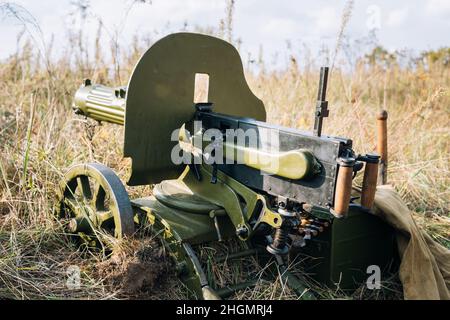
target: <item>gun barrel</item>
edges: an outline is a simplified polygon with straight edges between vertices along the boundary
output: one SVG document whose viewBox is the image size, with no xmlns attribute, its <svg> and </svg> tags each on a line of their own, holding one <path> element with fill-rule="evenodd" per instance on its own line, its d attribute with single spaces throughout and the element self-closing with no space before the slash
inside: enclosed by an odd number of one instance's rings
<svg viewBox="0 0 450 320">
<path fill-rule="evenodd" d="M 75 94 L 73 106 L 74 112 L 99 121 L 104 121 L 121 125 L 124 125 L 125 111 L 125 87 L 114 88 L 98 84 L 91 84 L 91 80 L 85 80 L 84 84 L 79 88 Z"/>
</svg>

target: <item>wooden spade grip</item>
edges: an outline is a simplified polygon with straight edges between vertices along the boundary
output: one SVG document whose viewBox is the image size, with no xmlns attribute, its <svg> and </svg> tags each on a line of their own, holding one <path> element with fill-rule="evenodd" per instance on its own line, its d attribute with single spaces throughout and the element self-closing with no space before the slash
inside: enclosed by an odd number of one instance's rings
<svg viewBox="0 0 450 320">
<path fill-rule="evenodd" d="M 387 165 L 388 161 L 387 132 L 387 121 L 388 115 L 387 111 L 383 110 L 378 114 L 377 119 L 377 152 L 380 156 L 380 163 L 378 177 L 378 182 L 382 184 L 386 184 L 387 180 Z"/>
<path fill-rule="evenodd" d="M 336 185 L 335 199 L 334 203 L 333 214 L 337 217 L 341 217 L 345 215 L 348 211 L 351 195 L 352 182 L 353 168 L 355 161 L 354 159 L 346 159 L 341 161 L 338 173 Z"/>
<path fill-rule="evenodd" d="M 366 163 L 365 168 L 362 188 L 361 197 L 361 205 L 366 208 L 371 209 L 374 203 L 377 182 L 378 168 L 378 160 L 374 163 L 369 163 L 371 162 Z"/>
</svg>

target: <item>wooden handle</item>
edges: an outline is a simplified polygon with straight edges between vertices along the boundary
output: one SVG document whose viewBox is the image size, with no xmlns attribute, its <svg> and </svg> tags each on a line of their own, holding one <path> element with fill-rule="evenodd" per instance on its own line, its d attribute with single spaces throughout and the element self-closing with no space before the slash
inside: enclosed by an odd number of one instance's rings
<svg viewBox="0 0 450 320">
<path fill-rule="evenodd" d="M 368 162 L 365 167 L 361 197 L 361 205 L 366 208 L 371 209 L 374 203 L 377 182 L 378 168 L 378 156 L 376 162 L 372 163 Z"/>
<path fill-rule="evenodd" d="M 383 110 L 378 114 L 377 119 L 377 152 L 380 156 L 380 163 L 378 175 L 378 181 L 382 184 L 386 184 L 387 180 L 387 169 L 388 157 L 387 134 L 387 121 L 388 115 L 387 111 Z"/>
<path fill-rule="evenodd" d="M 350 201 L 352 184 L 353 166 L 355 162 L 354 159 L 346 159 L 340 163 L 337 179 L 334 206 L 332 213 L 337 217 L 341 217 L 345 215 L 348 211 Z"/>
</svg>

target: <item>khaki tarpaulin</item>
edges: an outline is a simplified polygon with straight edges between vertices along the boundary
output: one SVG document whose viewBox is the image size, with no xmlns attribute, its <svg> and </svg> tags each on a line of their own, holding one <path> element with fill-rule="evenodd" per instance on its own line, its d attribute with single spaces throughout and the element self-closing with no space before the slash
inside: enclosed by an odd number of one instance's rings
<svg viewBox="0 0 450 320">
<path fill-rule="evenodd" d="M 414 220 L 411 213 L 399 195 L 391 186 L 386 185 L 377 187 L 375 200 L 376 214 L 396 229 L 396 237 L 401 260 L 399 276 L 403 286 L 404 295 L 404 299 L 450 299 L 450 251 L 433 240 L 426 232 L 421 230 Z"/>
</svg>

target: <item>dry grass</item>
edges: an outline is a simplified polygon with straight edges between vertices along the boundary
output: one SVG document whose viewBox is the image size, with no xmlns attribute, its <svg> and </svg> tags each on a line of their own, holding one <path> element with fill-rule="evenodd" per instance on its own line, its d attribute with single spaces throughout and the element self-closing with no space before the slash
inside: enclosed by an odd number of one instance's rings
<svg viewBox="0 0 450 320">
<path fill-rule="evenodd" d="M 133 46 L 119 50 L 111 65 L 103 55 L 98 44 L 91 60 L 83 50 L 83 35 L 71 38 L 71 47 L 57 60 L 42 59 L 42 53 L 34 51 L 32 42 L 21 39 L 22 45 L 15 55 L 0 63 L 0 215 L 0 298 L 113 298 L 134 297 L 124 292 L 124 284 L 109 280 L 95 270 L 105 262 L 80 252 L 61 234 L 61 229 L 53 214 L 56 190 L 63 172 L 73 163 L 98 162 L 108 165 L 125 181 L 129 170 L 129 161 L 122 158 L 122 144 L 123 128 L 109 124 L 97 125 L 93 122 L 73 115 L 71 108 L 73 94 L 83 78 L 89 77 L 95 82 L 118 85 L 118 79 L 127 79 L 140 54 L 145 48 L 137 38 Z M 418 222 L 440 242 L 450 248 L 449 186 L 450 178 L 449 158 L 450 68 L 437 62 L 426 67 L 419 63 L 413 68 L 403 68 L 393 62 L 388 68 L 380 64 L 368 64 L 360 58 L 351 72 L 345 72 L 344 66 L 335 65 L 329 84 L 330 118 L 325 120 L 324 133 L 348 137 L 354 139 L 355 149 L 361 153 L 372 151 L 375 146 L 375 116 L 382 106 L 389 111 L 389 180 L 401 194 L 417 218 Z M 270 72 L 263 68 L 260 73 L 247 72 L 248 81 L 256 94 L 265 102 L 269 122 L 305 130 L 311 130 L 318 75 L 314 60 L 309 66 L 300 67 L 293 55 L 290 65 L 282 70 Z M 239 293 L 236 298 L 286 298 L 291 295 L 285 292 L 282 282 L 268 285 L 263 280 L 256 289 Z M 163 285 L 164 290 L 145 290 L 137 295 L 149 298 L 185 297 L 185 291 L 179 281 L 168 279 L 170 290 Z M 76 264 L 81 267 L 83 286 L 79 290 L 67 291 L 65 287 L 67 266 Z M 135 259 L 144 246 L 155 245 L 142 240 L 123 244 L 125 259 Z M 324 290 L 322 296 L 330 298 L 350 298 L 341 293 Z M 132 197 L 150 192 L 149 187 L 129 189 Z M 232 16 L 226 22 L 227 37 L 231 39 L 232 21 Z M 352 298 L 367 297 L 361 289 Z M 386 286 L 398 292 L 394 281 Z M 384 298 L 390 295 L 370 298 Z"/>
</svg>

